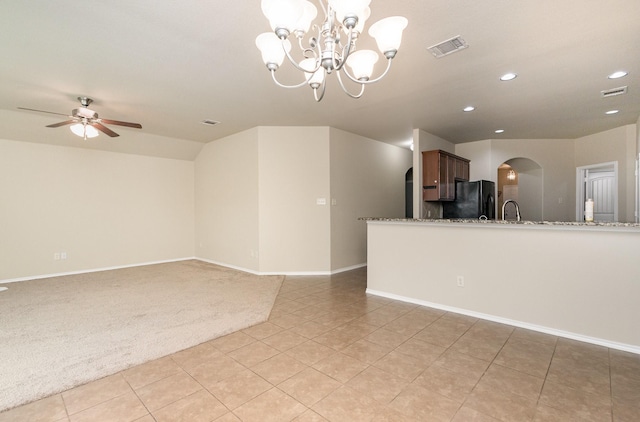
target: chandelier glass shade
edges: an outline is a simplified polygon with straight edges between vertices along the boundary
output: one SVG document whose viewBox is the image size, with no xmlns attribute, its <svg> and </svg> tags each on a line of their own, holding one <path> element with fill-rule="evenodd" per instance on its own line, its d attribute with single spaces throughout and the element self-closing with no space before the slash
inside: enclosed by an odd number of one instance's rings
<svg viewBox="0 0 640 422">
<path fill-rule="evenodd" d="M 408 23 L 406 18 L 398 16 L 388 17 L 373 24 L 369 29 L 368 34 L 375 39 L 379 50 L 387 60 L 386 69 L 379 76 L 372 78 L 375 64 L 379 61 L 379 54 L 372 50 L 356 50 L 356 43 L 364 30 L 365 24 L 371 13 L 369 6 L 371 0 L 318 0 L 324 14 L 324 20 L 319 23 L 312 23 L 318 14 L 318 10 L 314 4 L 307 0 L 262 0 L 262 11 L 269 21 L 272 31 L 260 34 L 256 39 L 256 45 L 261 52 L 263 61 L 270 72 L 275 83 L 283 88 L 295 88 L 307 85 L 313 89 L 316 101 L 321 101 L 325 92 L 327 75 L 335 73 L 341 87 L 346 94 L 354 98 L 361 97 L 367 84 L 377 82 L 387 74 L 401 44 L 402 34 Z M 293 85 L 282 84 L 276 78 L 275 73 L 286 58 L 297 69 L 303 73 L 304 78 L 301 83 Z M 342 74 L 361 87 L 358 93 L 351 93 L 344 84 Z M 293 43 L 301 50 L 296 54 L 297 58 L 291 52 Z"/>
</svg>

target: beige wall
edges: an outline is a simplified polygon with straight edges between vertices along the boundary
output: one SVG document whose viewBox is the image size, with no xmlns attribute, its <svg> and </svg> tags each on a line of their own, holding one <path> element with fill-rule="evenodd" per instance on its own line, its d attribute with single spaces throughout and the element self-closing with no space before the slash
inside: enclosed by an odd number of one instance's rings
<svg viewBox="0 0 640 422">
<path fill-rule="evenodd" d="M 329 127 L 259 127 L 259 233 L 260 273 L 282 273 L 325 272 L 330 269 L 330 202 Z M 327 205 L 318 205 L 317 200 L 324 197 Z"/>
<path fill-rule="evenodd" d="M 640 268 L 637 264 L 638 229 L 623 230 L 573 227 L 506 226 L 491 224 L 401 223 L 369 222 L 368 227 L 368 291 L 430 306 L 434 306 L 560 335 L 640 353 L 640 332 L 637 325 L 640 315 L 637 299 L 640 295 Z M 464 276 L 464 287 L 457 287 L 457 276 Z"/>
<path fill-rule="evenodd" d="M 210 261 L 259 273 L 328 273 L 366 264 L 366 224 L 357 218 L 370 215 L 397 217 L 404 215 L 404 174 L 411 165 L 411 151 L 327 127 L 260 127 L 207 144 L 196 160 L 196 255 Z"/>
<path fill-rule="evenodd" d="M 194 224 L 194 164 L 190 161 L 159 158 L 7 140 L 0 140 L 0 280 L 4 280 L 184 258 L 193 256 Z M 67 260 L 54 260 L 55 252 L 66 252 Z"/>
<path fill-rule="evenodd" d="M 210 261 L 255 272 L 259 271 L 259 236 L 258 232 L 259 216 L 258 187 L 258 129 L 254 128 L 205 145 L 195 161 L 195 242 L 196 256 Z"/>
<path fill-rule="evenodd" d="M 412 155 L 410 150 L 393 146 L 336 129 L 330 128 L 331 197 L 332 201 L 331 212 L 331 271 L 366 264 L 366 222 L 357 220 L 360 217 L 371 216 L 403 218 L 405 211 L 405 173 L 412 165 Z"/>
</svg>

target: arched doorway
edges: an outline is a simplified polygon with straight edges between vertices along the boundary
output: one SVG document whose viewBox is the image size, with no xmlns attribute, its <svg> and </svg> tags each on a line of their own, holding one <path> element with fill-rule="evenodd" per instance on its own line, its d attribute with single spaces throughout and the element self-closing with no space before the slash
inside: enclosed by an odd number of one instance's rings
<svg viewBox="0 0 640 422">
<path fill-rule="evenodd" d="M 518 203 L 522 220 L 537 221 L 543 221 L 543 170 L 541 166 L 533 160 L 521 157 L 518 157 L 507 160 L 498 167 L 497 187 L 498 189 L 497 208 L 497 219 L 503 219 L 502 208 L 505 201 L 509 199 L 515 200 Z M 515 207 L 508 205 L 505 209 L 505 219 L 510 220 L 516 219 Z"/>
</svg>

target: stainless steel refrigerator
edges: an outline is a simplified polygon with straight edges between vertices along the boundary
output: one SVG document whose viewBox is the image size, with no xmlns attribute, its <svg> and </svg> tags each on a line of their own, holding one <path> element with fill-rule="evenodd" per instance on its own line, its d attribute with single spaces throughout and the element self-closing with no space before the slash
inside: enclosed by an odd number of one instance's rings
<svg viewBox="0 0 640 422">
<path fill-rule="evenodd" d="M 465 219 L 476 219 L 481 217 L 485 217 L 492 220 L 495 219 L 495 183 L 491 181 L 483 180 L 477 181 L 456 181 L 455 186 L 455 201 L 443 202 L 443 218 L 448 219 L 464 218 Z"/>
</svg>

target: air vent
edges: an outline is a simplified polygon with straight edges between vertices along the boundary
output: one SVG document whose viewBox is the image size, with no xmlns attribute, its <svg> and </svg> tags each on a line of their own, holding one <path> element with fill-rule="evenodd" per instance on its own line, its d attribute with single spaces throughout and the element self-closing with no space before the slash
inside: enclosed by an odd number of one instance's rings
<svg viewBox="0 0 640 422">
<path fill-rule="evenodd" d="M 220 123 L 220 122 L 214 120 L 208 119 L 206 119 L 201 122 L 201 123 L 207 125 L 214 126 Z"/>
<path fill-rule="evenodd" d="M 464 39 L 459 36 L 454 37 L 438 44 L 428 47 L 428 50 L 437 58 L 439 58 L 467 48 L 468 46 Z"/>
<path fill-rule="evenodd" d="M 620 95 L 628 93 L 627 92 L 627 86 L 623 86 L 623 87 L 616 88 L 608 90 L 601 91 L 601 94 L 602 98 L 603 98 Z"/>
</svg>

